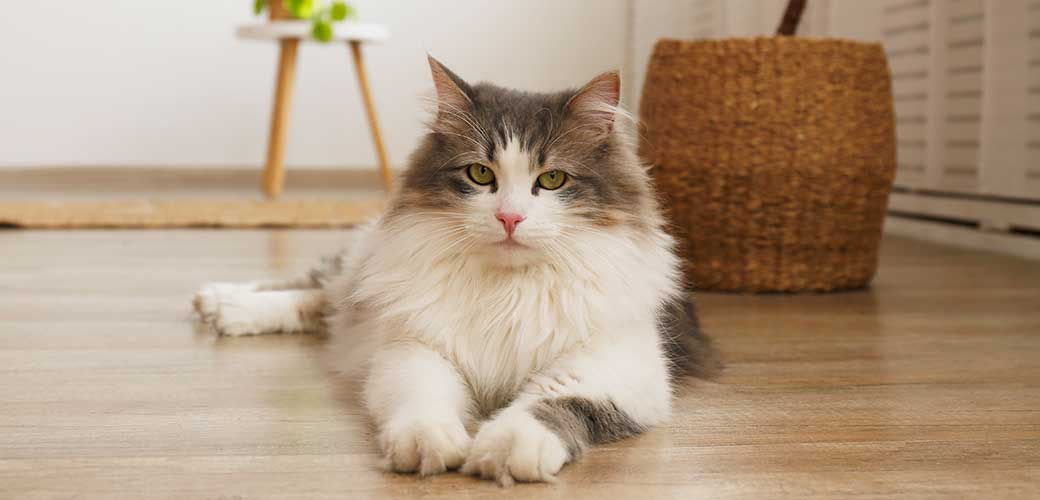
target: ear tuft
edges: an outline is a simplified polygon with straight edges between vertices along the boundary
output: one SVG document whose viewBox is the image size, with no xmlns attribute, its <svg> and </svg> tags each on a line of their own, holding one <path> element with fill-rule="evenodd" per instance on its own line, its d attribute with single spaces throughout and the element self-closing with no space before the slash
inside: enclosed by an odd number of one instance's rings
<svg viewBox="0 0 1040 500">
<path fill-rule="evenodd" d="M 472 101 L 468 95 L 470 90 L 468 84 L 434 58 L 428 54 L 428 59 L 436 91 L 438 110 L 438 119 L 444 118 L 444 114 L 449 111 L 453 111 L 457 113 L 467 110 Z"/>
<path fill-rule="evenodd" d="M 613 126 L 620 98 L 620 77 L 618 71 L 611 71 L 597 76 L 576 92 L 566 105 L 568 110 L 580 118 L 595 126 L 602 127 L 605 132 L 609 132 Z"/>
</svg>

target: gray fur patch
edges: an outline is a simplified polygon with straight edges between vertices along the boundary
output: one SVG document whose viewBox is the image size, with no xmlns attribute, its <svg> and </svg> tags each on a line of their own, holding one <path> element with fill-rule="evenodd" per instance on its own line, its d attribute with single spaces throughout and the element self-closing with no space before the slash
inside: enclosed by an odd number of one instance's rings
<svg viewBox="0 0 1040 500">
<path fill-rule="evenodd" d="M 723 366 L 719 354 L 708 337 L 702 333 L 694 304 L 687 298 L 672 300 L 658 315 L 658 326 L 665 352 L 669 360 L 670 373 L 674 379 L 684 376 L 691 376 L 699 378 L 710 378 L 719 372 Z"/>
<path fill-rule="evenodd" d="M 401 195 L 389 213 L 391 218 L 400 213 L 422 209 L 444 210 L 457 208 L 468 198 L 484 192 L 495 192 L 496 184 L 476 186 L 467 179 L 466 168 L 473 163 L 493 163 L 496 149 L 505 147 L 511 138 L 519 139 L 521 148 L 539 160 L 530 165 L 531 169 L 551 168 L 565 172 L 570 180 L 554 193 L 569 207 L 571 213 L 601 227 L 607 227 L 627 221 L 637 224 L 656 207 L 649 177 L 631 153 L 621 132 L 602 134 L 589 124 L 588 118 L 568 108 L 568 104 L 581 90 L 575 89 L 552 93 L 536 93 L 507 89 L 487 83 L 470 84 L 446 68 L 439 66 L 463 96 L 438 114 L 412 156 L 402 180 Z M 540 188 L 532 184 L 532 194 L 537 195 Z"/>
<path fill-rule="evenodd" d="M 616 441 L 645 431 L 647 427 L 638 423 L 620 409 L 611 401 L 596 401 L 579 397 L 563 397 L 540 400 L 531 410 L 533 416 L 556 434 L 565 444 L 572 459 L 578 457 L 589 445 Z"/>
<path fill-rule="evenodd" d="M 343 273 L 345 252 L 340 252 L 331 256 L 323 257 L 319 265 L 309 271 L 308 277 L 315 287 L 323 287 Z"/>
</svg>

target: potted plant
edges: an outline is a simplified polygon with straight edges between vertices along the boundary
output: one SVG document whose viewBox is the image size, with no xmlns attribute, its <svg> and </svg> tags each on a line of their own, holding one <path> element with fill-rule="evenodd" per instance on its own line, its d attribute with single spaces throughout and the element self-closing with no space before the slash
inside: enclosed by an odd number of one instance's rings
<svg viewBox="0 0 1040 500">
<path fill-rule="evenodd" d="M 331 40 L 333 33 L 333 23 L 341 21 L 354 16 L 355 12 L 349 5 L 340 0 L 254 0 L 254 13 L 258 15 L 268 10 L 270 20 L 280 20 L 293 19 L 310 20 L 312 24 L 311 34 L 316 39 L 323 42 Z"/>
</svg>

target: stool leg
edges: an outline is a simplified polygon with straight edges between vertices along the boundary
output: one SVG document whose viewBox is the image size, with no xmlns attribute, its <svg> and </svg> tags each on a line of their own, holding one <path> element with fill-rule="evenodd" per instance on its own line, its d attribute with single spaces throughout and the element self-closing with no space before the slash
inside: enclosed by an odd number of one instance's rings
<svg viewBox="0 0 1040 500">
<path fill-rule="evenodd" d="M 385 189 L 389 192 L 393 183 L 393 176 L 379 126 L 374 103 L 372 99 L 366 71 L 363 62 L 361 50 L 361 43 L 356 41 L 349 42 L 362 96 L 368 119 L 373 141 L 380 165 L 379 166 Z"/>
<path fill-rule="evenodd" d="M 299 43 L 298 39 L 289 38 L 280 40 L 280 52 L 269 139 L 266 164 L 263 181 L 263 188 L 268 198 L 276 198 L 281 194 L 284 180 L 284 160 L 285 144 L 293 86 L 297 50 Z"/>
</svg>

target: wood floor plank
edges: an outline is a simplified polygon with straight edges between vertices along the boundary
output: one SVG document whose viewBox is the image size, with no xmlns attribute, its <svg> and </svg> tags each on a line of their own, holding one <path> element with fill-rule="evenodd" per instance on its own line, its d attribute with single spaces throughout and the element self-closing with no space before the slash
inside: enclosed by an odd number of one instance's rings
<svg viewBox="0 0 1040 500">
<path fill-rule="evenodd" d="M 455 474 L 426 479 L 381 472 L 369 425 L 352 396 L 352 383 L 332 377 L 321 362 L 323 340 L 306 335 L 224 339 L 193 321 L 189 296 L 201 282 L 243 280 L 300 273 L 316 258 L 349 242 L 349 231 L 180 231 L 0 232 L 0 498 L 461 498 L 500 498 L 499 487 Z M 1040 266 L 1033 262 L 891 238 L 885 241 L 879 276 L 870 289 L 827 295 L 775 295 L 697 294 L 704 323 L 726 358 L 727 369 L 715 382 L 696 381 L 680 389 L 673 422 L 639 437 L 600 447 L 563 471 L 558 485 L 519 485 L 509 494 L 518 498 L 1040 498 Z"/>
</svg>

